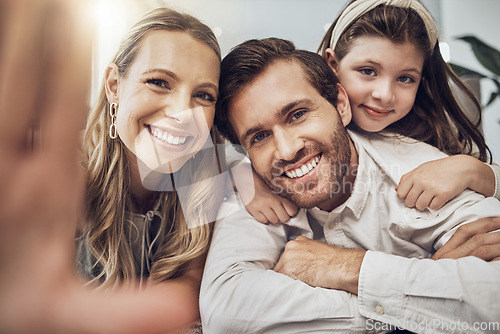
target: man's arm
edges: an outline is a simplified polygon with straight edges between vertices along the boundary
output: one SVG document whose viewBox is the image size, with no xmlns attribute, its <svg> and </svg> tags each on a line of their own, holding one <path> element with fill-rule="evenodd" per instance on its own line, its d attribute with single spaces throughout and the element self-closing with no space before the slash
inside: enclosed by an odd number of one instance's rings
<svg viewBox="0 0 500 334">
<path fill-rule="evenodd" d="M 347 332 L 364 332 L 366 328 L 365 319 L 359 315 L 357 296 L 344 291 L 315 288 L 286 276 L 272 270 L 287 242 L 285 225 L 265 225 L 257 222 L 244 209 L 219 221 L 215 225 L 211 248 L 208 255 L 201 289 L 200 304 L 204 333 L 260 333 L 264 332 L 279 333 L 294 333 L 310 331 Z M 302 219 L 308 229 L 305 211 L 288 223 L 292 225 Z"/>
<path fill-rule="evenodd" d="M 476 257 L 468 257 L 456 260 L 448 259 L 439 260 L 406 258 L 380 252 L 354 250 L 340 248 L 305 238 L 289 242 L 294 244 L 286 250 L 275 269 L 289 276 L 314 286 L 348 290 L 358 294 L 360 311 L 364 317 L 416 332 L 456 332 L 460 333 L 489 332 L 498 332 L 500 328 L 498 296 L 500 292 L 500 262 L 486 262 Z"/>
</svg>

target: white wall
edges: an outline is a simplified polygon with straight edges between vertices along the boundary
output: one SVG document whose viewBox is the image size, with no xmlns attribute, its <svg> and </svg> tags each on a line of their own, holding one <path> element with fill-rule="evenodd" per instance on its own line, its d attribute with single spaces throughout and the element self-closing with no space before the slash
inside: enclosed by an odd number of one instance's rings
<svg viewBox="0 0 500 334">
<path fill-rule="evenodd" d="M 474 56 L 470 48 L 467 43 L 455 39 L 456 37 L 466 35 L 474 35 L 478 37 L 488 44 L 500 50 L 500 1 L 496 0 L 441 0 L 441 35 L 445 41 L 450 44 L 451 60 L 453 62 L 484 74 L 492 74 L 481 66 Z M 483 110 L 483 128 L 487 143 L 492 151 L 496 162 L 500 162 L 500 99 L 497 98 L 496 102 Z M 491 81 L 485 80 L 481 81 L 482 89 L 481 93 L 483 102 L 485 104 L 494 86 Z"/>
<path fill-rule="evenodd" d="M 106 64 L 117 48 L 119 40 L 128 28 L 144 13 L 155 7 L 166 5 L 193 15 L 221 33 L 218 37 L 223 55 L 227 54 L 232 47 L 250 38 L 260 38 L 273 36 L 292 40 L 300 48 L 315 52 L 325 31 L 324 27 L 333 21 L 348 0 L 188 0 L 98 0 L 101 5 L 101 34 L 97 45 L 99 49 L 96 60 L 93 92 L 96 92 Z M 475 59 L 471 51 L 465 42 L 455 41 L 454 37 L 466 34 L 474 34 L 500 49 L 500 0 L 421 0 L 437 21 L 443 41 L 450 43 L 452 61 L 479 71 L 485 72 Z M 483 111 L 483 125 L 488 144 L 494 153 L 495 161 L 500 161 L 500 99 L 494 104 Z M 488 87 L 489 82 L 485 82 L 483 95 L 484 99 L 489 96 Z"/>
</svg>

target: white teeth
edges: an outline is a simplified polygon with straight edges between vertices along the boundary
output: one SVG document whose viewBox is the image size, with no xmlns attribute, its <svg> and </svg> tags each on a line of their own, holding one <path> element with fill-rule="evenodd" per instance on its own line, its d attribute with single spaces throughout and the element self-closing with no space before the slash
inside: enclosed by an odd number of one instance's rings
<svg viewBox="0 0 500 334">
<path fill-rule="evenodd" d="M 314 158 L 314 159 L 298 168 L 294 170 L 285 172 L 286 176 L 292 179 L 299 177 L 300 177 L 307 174 L 316 167 L 319 161 L 319 156 L 318 156 Z"/>
<path fill-rule="evenodd" d="M 181 145 L 185 143 L 187 139 L 187 137 L 185 136 L 175 137 L 172 135 L 162 131 L 156 128 L 155 129 L 151 131 L 151 128 L 147 127 L 152 135 L 158 139 L 173 145 Z"/>
</svg>

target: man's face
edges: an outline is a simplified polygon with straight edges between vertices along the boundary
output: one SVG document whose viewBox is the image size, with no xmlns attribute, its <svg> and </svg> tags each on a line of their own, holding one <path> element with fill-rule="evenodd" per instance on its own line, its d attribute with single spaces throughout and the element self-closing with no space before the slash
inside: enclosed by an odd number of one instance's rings
<svg viewBox="0 0 500 334">
<path fill-rule="evenodd" d="M 253 166 L 258 175 L 277 193 L 304 208 L 328 206 L 342 181 L 350 161 L 351 151 L 350 140 L 344 127 L 350 120 L 351 115 L 346 93 L 340 88 L 337 110 L 310 84 L 303 69 L 296 61 L 279 61 L 272 64 L 259 76 L 244 88 L 229 104 L 229 119 L 241 143 L 247 150 Z"/>
</svg>

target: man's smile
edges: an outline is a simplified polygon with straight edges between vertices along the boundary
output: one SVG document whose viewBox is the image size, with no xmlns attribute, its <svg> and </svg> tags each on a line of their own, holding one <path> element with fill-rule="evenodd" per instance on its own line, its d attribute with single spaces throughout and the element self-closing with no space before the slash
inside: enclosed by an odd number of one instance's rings
<svg viewBox="0 0 500 334">
<path fill-rule="evenodd" d="M 288 178 L 292 179 L 299 178 L 309 173 L 316 167 L 320 160 L 320 155 L 317 155 L 301 166 L 292 170 L 287 171 L 284 173 Z"/>
</svg>

